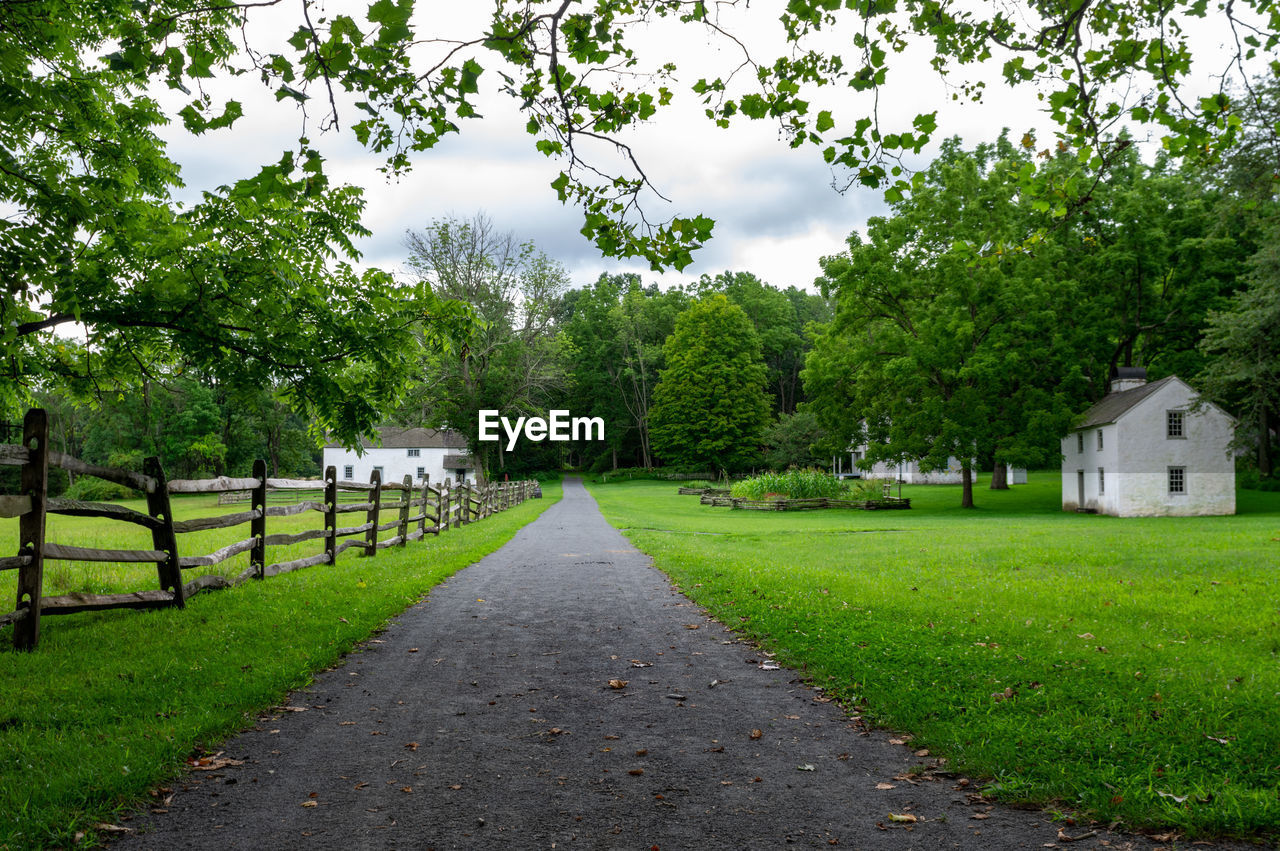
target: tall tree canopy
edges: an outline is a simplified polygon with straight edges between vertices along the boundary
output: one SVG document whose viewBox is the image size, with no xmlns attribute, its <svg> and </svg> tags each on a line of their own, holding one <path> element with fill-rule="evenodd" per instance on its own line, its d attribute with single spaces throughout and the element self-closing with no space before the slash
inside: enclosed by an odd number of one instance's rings
<svg viewBox="0 0 1280 851">
<path fill-rule="evenodd" d="M 1080 363 L 1073 363 L 1057 316 L 1074 292 L 1071 281 L 1046 280 L 1037 273 L 1035 257 L 1015 250 L 1039 221 L 1030 201 L 1018 199 L 1018 173 L 1027 157 L 1003 137 L 998 143 L 963 152 L 958 139 L 948 141 L 913 196 L 895 204 L 892 217 L 871 219 L 865 243 L 855 232 L 846 254 L 823 260 L 822 288 L 837 298 L 836 316 L 808 358 L 804 377 L 811 409 L 841 449 L 866 443 L 865 462 L 918 459 L 924 469 L 944 469 L 952 457 L 961 462 L 963 477 L 962 505 L 972 506 L 973 463 L 977 459 L 1034 466 L 1056 459 L 1057 438 L 1064 433 L 1084 388 Z M 991 256 L 975 260 L 980 246 Z M 974 242 L 986 238 L 994 241 L 986 247 Z"/>
<path fill-rule="evenodd" d="M 477 215 L 470 220 L 438 219 L 423 231 L 407 233 L 408 267 L 418 276 L 418 285 L 441 299 L 451 299 L 469 305 L 477 320 L 455 350 L 428 350 L 399 416 L 408 423 L 454 428 L 467 436 L 470 448 L 489 473 L 504 467 L 504 443 L 478 441 L 478 411 L 493 408 L 510 417 L 545 413 L 562 383 L 554 331 L 555 310 L 569 282 L 566 269 L 529 242 L 519 242 L 512 233 L 498 231 L 485 215 Z"/>
<path fill-rule="evenodd" d="M 735 471 L 759 462 L 762 429 L 768 424 L 769 406 L 764 390 L 766 372 L 762 361 L 760 340 L 744 311 L 721 294 L 712 294 L 691 305 L 676 321 L 675 330 L 664 347 L 667 364 L 656 387 L 651 412 L 651 431 L 655 452 L 669 464 L 718 471 Z"/>
</svg>

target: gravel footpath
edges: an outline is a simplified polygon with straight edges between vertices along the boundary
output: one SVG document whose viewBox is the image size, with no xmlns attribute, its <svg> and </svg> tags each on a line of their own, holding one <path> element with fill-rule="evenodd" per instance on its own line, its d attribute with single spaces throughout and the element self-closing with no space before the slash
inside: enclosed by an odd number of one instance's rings
<svg viewBox="0 0 1280 851">
<path fill-rule="evenodd" d="M 768 849 L 788 847 L 1145 849 L 1160 844 L 1083 825 L 1061 827 L 1040 813 L 990 805 L 962 778 L 940 773 L 933 757 L 863 726 L 689 603 L 603 516 L 579 481 L 569 480 L 562 499 L 500 550 L 455 575 L 338 667 L 226 745 L 213 770 L 193 771 L 158 808 L 131 821 L 138 832 L 115 843 L 129 848 L 471 848 Z"/>
</svg>

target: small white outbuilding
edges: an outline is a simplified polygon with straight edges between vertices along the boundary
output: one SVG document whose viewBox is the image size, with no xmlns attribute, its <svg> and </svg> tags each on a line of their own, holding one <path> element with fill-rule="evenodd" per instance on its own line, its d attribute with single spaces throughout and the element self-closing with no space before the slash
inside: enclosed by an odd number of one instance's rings
<svg viewBox="0 0 1280 851">
<path fill-rule="evenodd" d="M 1230 446 L 1235 426 L 1234 419 L 1210 402 L 1193 411 L 1198 394 L 1176 375 L 1148 383 L 1145 368 L 1120 368 L 1113 377 L 1110 393 L 1088 410 L 1075 428 L 1062 439 L 1062 508 L 1124 517 L 1222 515 L 1235 514 L 1235 468 Z"/>
<path fill-rule="evenodd" d="M 360 455 L 337 444 L 327 444 L 323 451 L 323 467 L 335 466 L 339 480 L 368 482 L 375 467 L 380 470 L 383 482 L 399 482 L 408 474 L 418 486 L 427 478 L 433 484 L 440 484 L 446 479 L 459 483 L 477 481 L 474 462 L 468 454 L 466 438 L 458 431 L 421 428 L 387 428 L 378 428 L 380 439 L 376 445 L 366 439 L 362 441 L 362 451 Z"/>
</svg>

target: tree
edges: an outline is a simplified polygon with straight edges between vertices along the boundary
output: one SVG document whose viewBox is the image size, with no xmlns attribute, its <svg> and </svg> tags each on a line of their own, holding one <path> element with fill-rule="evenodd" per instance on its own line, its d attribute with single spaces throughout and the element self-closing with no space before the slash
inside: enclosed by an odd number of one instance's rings
<svg viewBox="0 0 1280 851">
<path fill-rule="evenodd" d="M 505 467 L 505 443 L 479 441 L 478 411 L 495 408 L 507 417 L 545 413 L 548 403 L 563 384 L 554 327 L 555 309 L 568 283 L 567 271 L 530 242 L 519 243 L 511 232 L 498 232 L 489 218 L 479 214 L 467 222 L 455 218 L 437 219 L 424 231 L 407 233 L 408 267 L 418 276 L 418 285 L 442 300 L 449 299 L 467 305 L 477 320 L 456 351 L 432 351 L 420 366 L 421 374 L 399 416 L 402 421 L 456 429 L 467 437 L 470 449 L 488 473 Z"/>
<path fill-rule="evenodd" d="M 1048 281 L 1036 274 L 1039 259 L 1018 249 L 1037 222 L 1032 200 L 1019 198 L 1017 176 L 1027 157 L 1002 137 L 998 143 L 963 152 L 957 139 L 948 141 L 913 196 L 894 204 L 892 217 L 870 219 L 866 241 L 851 234 L 848 253 L 823 260 L 822 289 L 836 298 L 836 314 L 809 355 L 803 376 L 811 410 L 839 448 L 866 444 L 864 462 L 918 460 L 923 469 L 943 469 L 953 457 L 962 467 L 962 507 L 973 507 L 973 461 L 979 457 L 1026 467 L 1057 459 L 1058 444 L 1084 391 L 1084 381 L 1058 320 L 1060 307 L 1073 299 L 1071 281 Z M 992 239 L 985 247 L 973 240 Z"/>
<path fill-rule="evenodd" d="M 762 360 L 760 341 L 744 311 L 721 294 L 712 294 L 701 299 L 678 316 L 674 332 L 664 346 L 667 367 L 661 371 L 650 414 L 653 443 L 656 453 L 668 464 L 719 471 L 736 471 L 754 464 L 759 456 L 760 436 L 768 421 L 769 407 L 764 390 L 766 375 Z"/>
<path fill-rule="evenodd" d="M 823 466 L 828 459 L 819 457 L 815 452 L 814 447 L 823 443 L 823 435 L 813 411 L 798 411 L 790 414 L 783 414 L 764 432 L 763 440 L 766 447 L 764 459 L 766 465 L 775 470 L 785 470 L 792 467 L 803 468 Z"/>
<path fill-rule="evenodd" d="M 567 369 L 574 385 L 570 395 L 575 411 L 602 417 L 609 425 L 605 432 L 615 469 L 619 453 L 632 449 L 642 467 L 654 466 L 650 434 L 650 410 L 659 372 L 665 366 L 664 344 L 674 328 L 677 315 L 688 305 L 688 297 L 679 287 L 661 291 L 655 284 L 644 288 L 637 274 L 612 275 L 602 274 L 595 284 L 574 293 L 571 317 L 565 322 Z"/>
<path fill-rule="evenodd" d="M 1280 423 L 1280 228 L 1276 228 L 1276 237 L 1250 259 L 1245 288 L 1236 293 L 1227 309 L 1211 314 L 1202 346 L 1211 359 L 1200 377 L 1203 392 L 1211 399 L 1237 399 L 1243 428 L 1237 433 L 1237 444 L 1254 446 L 1259 474 L 1271 477 L 1275 472 L 1271 433 Z"/>
</svg>

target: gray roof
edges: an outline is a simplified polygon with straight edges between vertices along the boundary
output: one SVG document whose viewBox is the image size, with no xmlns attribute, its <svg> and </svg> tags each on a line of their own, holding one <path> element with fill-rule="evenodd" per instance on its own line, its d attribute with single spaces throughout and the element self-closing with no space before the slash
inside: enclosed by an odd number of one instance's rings
<svg viewBox="0 0 1280 851">
<path fill-rule="evenodd" d="M 381 427 L 377 429 L 380 436 L 380 443 L 374 443 L 365 438 L 361 438 L 361 445 L 365 448 L 430 448 L 467 449 L 466 438 L 458 431 L 446 429 Z M 329 442 L 327 448 L 341 448 L 341 444 Z"/>
<path fill-rule="evenodd" d="M 1090 408 L 1073 430 L 1077 430 L 1115 422 L 1118 418 L 1169 383 L 1178 380 L 1175 376 L 1169 376 L 1160 380 L 1127 390 L 1110 393 Z"/>
</svg>

